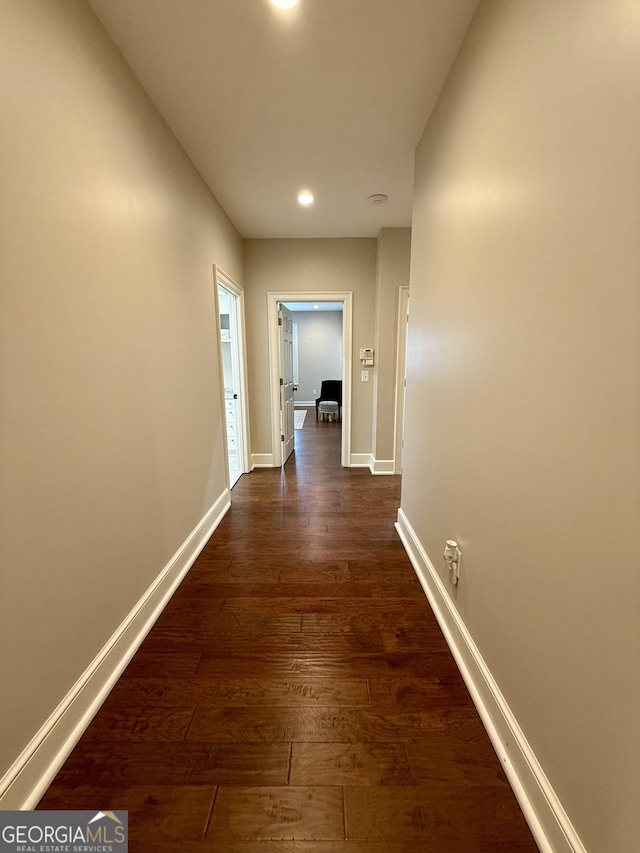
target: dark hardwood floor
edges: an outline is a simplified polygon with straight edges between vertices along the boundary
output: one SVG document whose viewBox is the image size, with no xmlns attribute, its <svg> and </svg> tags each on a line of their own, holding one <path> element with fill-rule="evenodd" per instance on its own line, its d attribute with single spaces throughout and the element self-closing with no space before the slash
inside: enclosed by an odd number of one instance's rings
<svg viewBox="0 0 640 853">
<path fill-rule="evenodd" d="M 232 491 L 232 507 L 40 803 L 42 809 L 128 809 L 132 853 L 187 851 L 236 853 L 533 853 L 537 848 L 393 526 L 399 501 L 400 478 L 340 467 L 340 424 L 317 422 L 311 409 L 302 430 L 296 432 L 296 451 L 283 470 L 263 469 L 243 476 Z"/>
</svg>

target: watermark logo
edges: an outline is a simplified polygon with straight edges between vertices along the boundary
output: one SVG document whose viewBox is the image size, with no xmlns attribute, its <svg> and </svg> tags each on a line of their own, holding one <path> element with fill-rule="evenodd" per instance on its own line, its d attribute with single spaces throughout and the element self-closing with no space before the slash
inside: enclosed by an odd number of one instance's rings
<svg viewBox="0 0 640 853">
<path fill-rule="evenodd" d="M 0 853 L 128 853 L 128 811 L 56 811 L 0 811 Z"/>
</svg>

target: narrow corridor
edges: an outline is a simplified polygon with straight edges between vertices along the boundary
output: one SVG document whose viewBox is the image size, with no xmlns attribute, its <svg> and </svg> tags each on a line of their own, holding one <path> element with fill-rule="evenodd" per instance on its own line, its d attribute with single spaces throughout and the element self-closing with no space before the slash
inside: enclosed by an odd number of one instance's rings
<svg viewBox="0 0 640 853">
<path fill-rule="evenodd" d="M 296 435 L 296 450 L 283 471 L 265 468 L 243 476 L 234 488 L 230 510 L 40 804 L 39 809 L 128 809 L 131 853 L 206 851 L 235 853 L 532 853 L 537 849 L 394 528 L 401 478 L 340 467 L 340 423 L 316 422 L 312 412 Z"/>
</svg>

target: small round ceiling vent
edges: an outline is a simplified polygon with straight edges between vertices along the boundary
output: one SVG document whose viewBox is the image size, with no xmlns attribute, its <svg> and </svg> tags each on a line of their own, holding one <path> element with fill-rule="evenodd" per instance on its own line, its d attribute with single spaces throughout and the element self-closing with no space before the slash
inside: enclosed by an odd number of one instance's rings
<svg viewBox="0 0 640 853">
<path fill-rule="evenodd" d="M 368 197 L 368 201 L 372 204 L 376 205 L 385 203 L 388 199 L 388 196 L 384 194 L 374 194 Z"/>
</svg>

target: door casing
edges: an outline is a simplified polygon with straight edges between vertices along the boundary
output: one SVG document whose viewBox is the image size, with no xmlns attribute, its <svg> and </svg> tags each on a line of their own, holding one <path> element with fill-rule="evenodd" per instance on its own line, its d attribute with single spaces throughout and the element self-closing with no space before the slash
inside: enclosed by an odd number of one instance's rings
<svg viewBox="0 0 640 853">
<path fill-rule="evenodd" d="M 398 316 L 396 364 L 394 430 L 394 474 L 401 474 L 403 463 L 405 398 L 406 388 L 406 357 L 409 309 L 409 296 L 410 290 L 408 286 L 400 286 L 398 300 Z"/>
<path fill-rule="evenodd" d="M 239 413 L 237 436 L 238 454 L 238 462 L 241 473 L 247 473 L 251 470 L 249 450 L 250 446 L 246 346 L 246 333 L 243 288 L 220 268 L 213 264 L 215 310 L 220 378 L 220 393 L 223 418 L 225 417 L 225 399 L 221 335 L 219 315 L 219 309 L 218 286 L 222 286 L 235 295 L 236 299 L 237 349 L 238 370 L 237 409 Z M 226 429 L 224 433 L 225 460 L 227 484 L 230 489 L 229 462 Z"/>
</svg>

